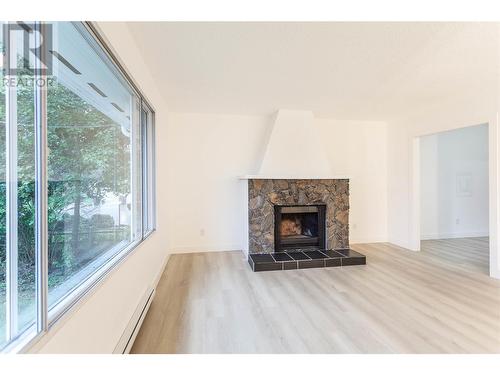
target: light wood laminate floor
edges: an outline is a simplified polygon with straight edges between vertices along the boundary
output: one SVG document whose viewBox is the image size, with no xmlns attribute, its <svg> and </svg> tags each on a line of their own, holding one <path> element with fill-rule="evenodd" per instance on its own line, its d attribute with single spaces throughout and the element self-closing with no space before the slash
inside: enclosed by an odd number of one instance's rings
<svg viewBox="0 0 500 375">
<path fill-rule="evenodd" d="M 387 244 L 354 245 L 353 249 L 367 255 L 367 265 L 338 268 L 326 268 L 252 273 L 241 252 L 225 252 L 172 255 L 157 289 L 157 293 L 133 347 L 132 353 L 479 353 L 500 352 L 500 281 L 486 276 L 487 258 L 480 254 L 481 245 L 487 255 L 487 239 L 422 242 L 422 252 L 412 252 Z"/>
<path fill-rule="evenodd" d="M 487 275 L 489 274 L 489 237 L 475 237 L 473 238 L 461 238 L 451 239 L 429 240 L 421 241 L 421 251 L 432 256 L 435 262 L 449 264 L 460 268 L 467 271 L 481 273 Z"/>
</svg>

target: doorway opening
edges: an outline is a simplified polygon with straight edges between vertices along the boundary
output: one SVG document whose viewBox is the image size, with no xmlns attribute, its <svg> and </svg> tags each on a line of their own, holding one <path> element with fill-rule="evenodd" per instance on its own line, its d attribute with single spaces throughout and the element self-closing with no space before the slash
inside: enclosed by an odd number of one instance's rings
<svg viewBox="0 0 500 375">
<path fill-rule="evenodd" d="M 428 255 L 468 271 L 489 274 L 489 184 L 488 123 L 424 136 L 419 138 L 420 204 L 420 249 Z"/>
</svg>

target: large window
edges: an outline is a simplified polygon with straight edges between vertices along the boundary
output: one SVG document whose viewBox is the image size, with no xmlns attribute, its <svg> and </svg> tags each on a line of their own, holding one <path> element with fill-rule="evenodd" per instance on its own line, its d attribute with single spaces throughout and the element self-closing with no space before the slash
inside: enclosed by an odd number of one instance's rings
<svg viewBox="0 0 500 375">
<path fill-rule="evenodd" d="M 110 56 L 88 24 L 57 22 L 48 24 L 11 23 L 2 25 L 1 47 L 5 57 L 1 77 L 3 82 L 0 94 L 0 123 L 2 127 L 0 138 L 0 348 L 23 336 L 30 337 L 47 328 L 50 322 L 56 319 L 115 263 L 154 229 L 154 112 Z M 12 61 L 17 61 L 17 69 L 12 69 Z"/>
</svg>

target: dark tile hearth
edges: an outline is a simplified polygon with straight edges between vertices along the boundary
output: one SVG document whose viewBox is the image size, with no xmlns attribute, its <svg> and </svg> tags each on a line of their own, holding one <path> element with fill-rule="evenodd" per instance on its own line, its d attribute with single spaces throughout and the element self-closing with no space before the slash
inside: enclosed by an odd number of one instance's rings
<svg viewBox="0 0 500 375">
<path fill-rule="evenodd" d="M 338 252 L 343 255 L 344 255 L 344 258 L 342 258 L 342 265 L 362 265 L 366 264 L 366 257 L 362 254 L 357 252 L 350 249 L 344 249 L 340 250 L 335 250 Z"/>
<path fill-rule="evenodd" d="M 324 260 L 317 259 L 315 260 L 307 260 L 298 262 L 298 266 L 300 269 L 315 268 L 320 268 L 324 267 Z"/>
<path fill-rule="evenodd" d="M 328 256 L 319 251 L 304 251 L 304 254 L 308 256 L 309 258 L 314 259 L 321 259 L 328 258 Z"/>
<path fill-rule="evenodd" d="M 346 257 L 364 257 L 364 255 L 357 252 L 353 250 L 349 249 L 339 249 L 334 251 Z"/>
<path fill-rule="evenodd" d="M 362 265 L 366 264 L 366 256 L 350 249 L 340 249 L 338 250 L 309 250 L 289 252 L 278 252 L 270 254 L 249 254 L 248 261 L 251 267 L 254 272 L 265 271 L 299 269 L 313 268 L 332 267 Z"/>
<path fill-rule="evenodd" d="M 279 262 L 294 261 L 294 259 L 290 257 L 287 253 L 283 252 L 279 252 L 281 253 L 273 253 L 272 256 L 275 260 L 275 261 Z"/>
<path fill-rule="evenodd" d="M 328 256 L 330 258 L 341 258 L 345 256 L 340 252 L 344 250 L 321 250 L 321 252 Z"/>
<path fill-rule="evenodd" d="M 293 259 L 298 261 L 303 260 L 310 260 L 311 258 L 307 256 L 307 255 L 302 252 L 292 252 L 288 254 L 293 258 Z"/>
<path fill-rule="evenodd" d="M 298 262 L 294 261 L 290 262 L 284 262 L 283 265 L 283 270 L 288 270 L 297 269 L 298 267 Z"/>
</svg>

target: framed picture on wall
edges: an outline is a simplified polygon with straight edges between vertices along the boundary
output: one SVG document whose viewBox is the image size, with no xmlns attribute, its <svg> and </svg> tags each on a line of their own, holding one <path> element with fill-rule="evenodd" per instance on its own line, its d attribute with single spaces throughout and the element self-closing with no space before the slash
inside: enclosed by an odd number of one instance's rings
<svg viewBox="0 0 500 375">
<path fill-rule="evenodd" d="M 472 196 L 473 188 L 473 178 L 471 174 L 457 174 L 456 179 L 456 193 L 458 197 L 470 197 Z"/>
</svg>

